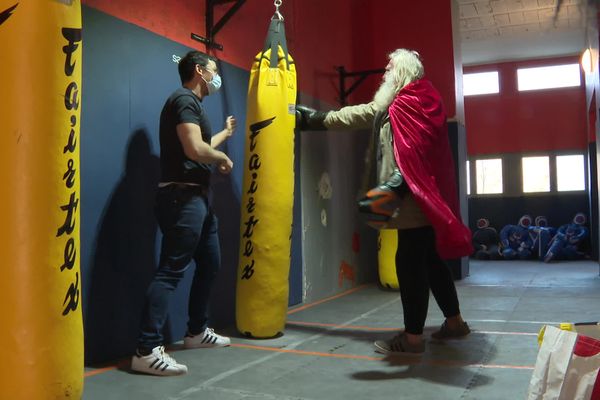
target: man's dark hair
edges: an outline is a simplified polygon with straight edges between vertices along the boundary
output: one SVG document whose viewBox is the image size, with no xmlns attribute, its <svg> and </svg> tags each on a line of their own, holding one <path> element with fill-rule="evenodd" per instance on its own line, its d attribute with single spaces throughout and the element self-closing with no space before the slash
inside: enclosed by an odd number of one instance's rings
<svg viewBox="0 0 600 400">
<path fill-rule="evenodd" d="M 198 51 L 189 51 L 179 62 L 178 69 L 182 85 L 192 79 L 194 73 L 195 67 L 198 63 L 201 67 L 207 67 L 209 60 L 215 61 L 212 57 Z"/>
</svg>

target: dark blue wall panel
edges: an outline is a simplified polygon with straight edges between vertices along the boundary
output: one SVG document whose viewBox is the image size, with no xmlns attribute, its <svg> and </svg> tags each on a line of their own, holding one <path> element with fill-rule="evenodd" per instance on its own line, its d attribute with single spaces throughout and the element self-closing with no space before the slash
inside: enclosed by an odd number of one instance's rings
<svg viewBox="0 0 600 400">
<path fill-rule="evenodd" d="M 508 224 L 517 224 L 520 217 L 525 214 L 529 214 L 534 218 L 540 215 L 546 216 L 550 225 L 558 227 L 563 224 L 569 223 L 577 212 L 583 212 L 587 214 L 589 209 L 588 196 L 585 192 L 576 194 L 542 195 L 543 194 L 515 197 L 470 197 L 469 202 L 469 224 L 471 228 L 475 228 L 477 219 L 482 218 L 488 218 L 492 226 L 500 228 Z"/>
<path fill-rule="evenodd" d="M 180 85 L 174 55 L 181 56 L 191 49 L 88 7 L 83 7 L 84 48 L 82 125 L 81 132 L 82 222 L 81 255 L 86 351 L 87 363 L 111 359 L 131 354 L 135 347 L 145 290 L 157 265 L 160 236 L 153 212 L 154 197 L 159 177 L 158 152 L 158 121 L 161 108 L 168 95 Z M 214 208 L 219 218 L 222 253 L 222 269 L 213 292 L 212 306 L 213 326 L 220 328 L 234 325 L 235 285 L 238 259 L 241 181 L 243 170 L 236 167 L 230 176 L 213 175 Z M 248 72 L 221 62 L 220 68 L 224 84 L 218 95 L 207 98 L 204 103 L 214 130 L 220 130 L 227 115 L 236 115 L 239 129 L 223 147 L 238 167 L 244 162 L 244 133 Z M 189 273 L 175 294 L 166 331 L 168 341 L 180 339 L 184 333 L 191 274 Z M 301 251 L 299 230 L 294 234 L 292 256 L 294 260 L 290 283 L 290 304 L 301 302 Z"/>
</svg>

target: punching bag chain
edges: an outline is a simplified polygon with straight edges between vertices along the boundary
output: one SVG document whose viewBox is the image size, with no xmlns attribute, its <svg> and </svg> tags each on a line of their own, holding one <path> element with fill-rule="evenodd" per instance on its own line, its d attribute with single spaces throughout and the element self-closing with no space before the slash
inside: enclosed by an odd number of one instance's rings
<svg viewBox="0 0 600 400">
<path fill-rule="evenodd" d="M 275 12 L 274 17 L 273 15 L 272 19 L 278 19 L 283 21 L 284 19 L 283 15 L 280 13 L 279 9 L 282 4 L 282 0 L 274 0 Z"/>
</svg>

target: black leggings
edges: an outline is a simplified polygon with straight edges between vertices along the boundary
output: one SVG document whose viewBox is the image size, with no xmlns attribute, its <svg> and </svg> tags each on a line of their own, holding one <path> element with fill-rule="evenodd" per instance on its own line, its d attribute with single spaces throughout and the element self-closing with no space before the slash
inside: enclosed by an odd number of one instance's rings
<svg viewBox="0 0 600 400">
<path fill-rule="evenodd" d="M 429 296 L 430 289 L 438 305 L 446 318 L 456 316 L 460 314 L 459 304 L 456 290 L 450 269 L 444 261 L 440 259 L 435 247 L 435 235 L 432 227 L 428 226 L 419 228 L 398 230 L 398 246 L 396 256 L 396 271 L 398 279 L 404 315 L 405 331 L 412 334 L 422 334 L 428 310 Z"/>
</svg>

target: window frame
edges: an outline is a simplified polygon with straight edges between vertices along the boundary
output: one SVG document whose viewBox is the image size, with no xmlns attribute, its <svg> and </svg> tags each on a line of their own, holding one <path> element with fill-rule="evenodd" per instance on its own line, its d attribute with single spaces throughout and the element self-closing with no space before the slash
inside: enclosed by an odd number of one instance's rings
<svg viewBox="0 0 600 400">
<path fill-rule="evenodd" d="M 491 71 L 487 71 L 469 72 L 467 73 L 463 72 L 462 77 L 462 81 L 463 97 L 479 96 L 492 95 L 499 95 L 501 90 L 500 70 L 493 70 Z M 474 93 L 468 93 L 465 89 L 465 77 L 471 75 L 479 75 L 482 74 L 495 74 L 498 91 L 494 92 Z"/>
<path fill-rule="evenodd" d="M 562 151 L 554 154 L 554 170 L 555 192 L 558 194 L 570 194 L 577 193 L 588 192 L 590 188 L 589 175 L 589 162 L 587 153 L 579 151 Z M 584 184 L 584 188 L 576 190 L 566 190 L 558 191 L 558 166 L 557 157 L 560 156 L 582 156 L 583 160 Z"/>
<path fill-rule="evenodd" d="M 559 64 L 538 66 L 524 67 L 514 69 L 515 73 L 516 89 L 518 93 L 524 93 L 540 91 L 557 90 L 580 88 L 584 82 L 584 78 L 582 75 L 582 71 L 580 63 L 569 63 L 567 64 Z M 579 73 L 579 84 L 577 85 L 562 86 L 550 87 L 545 87 L 525 89 L 521 89 L 520 86 L 521 79 L 520 78 L 519 71 L 540 69 L 556 67 L 565 67 L 568 66 L 577 66 Z"/>
<path fill-rule="evenodd" d="M 468 198 L 505 197 L 520 197 L 525 196 L 529 197 L 550 196 L 567 196 L 575 194 L 589 193 L 590 187 L 589 154 L 584 150 L 579 149 L 575 150 L 565 150 L 546 152 L 533 152 L 515 153 L 491 154 L 467 156 L 470 166 L 469 172 L 471 187 L 471 193 L 467 195 Z M 549 157 L 550 191 L 544 192 L 523 192 L 523 168 L 522 159 L 526 157 L 541 157 L 543 156 Z M 558 191 L 557 156 L 572 156 L 574 155 L 582 156 L 584 161 L 584 182 L 585 188 L 581 190 Z M 502 193 L 477 193 L 477 160 L 501 159 L 502 165 Z M 516 185 L 507 185 L 506 179 L 515 179 L 520 176 L 521 181 L 515 181 Z M 509 165 L 519 165 L 518 171 L 509 171 Z M 517 163 L 517 159 L 522 161 Z"/>
<path fill-rule="evenodd" d="M 471 188 L 471 192 L 470 196 L 483 197 L 502 197 L 506 195 L 505 172 L 506 164 L 504 158 L 500 155 L 486 155 L 478 157 L 469 158 L 470 163 L 471 185 L 473 185 Z M 477 169 L 478 171 L 477 161 L 495 160 L 500 159 L 501 165 L 502 191 L 499 193 L 478 193 L 477 188 L 478 183 L 477 178 Z"/>
<path fill-rule="evenodd" d="M 553 193 L 553 174 L 553 170 L 555 173 L 556 168 L 552 169 L 552 164 L 555 163 L 555 157 L 551 154 L 522 154 L 520 158 L 520 165 L 521 187 L 521 191 L 522 195 L 527 196 L 534 194 L 549 194 Z M 525 192 L 525 179 L 524 158 L 548 158 L 548 191 L 539 191 Z"/>
</svg>

